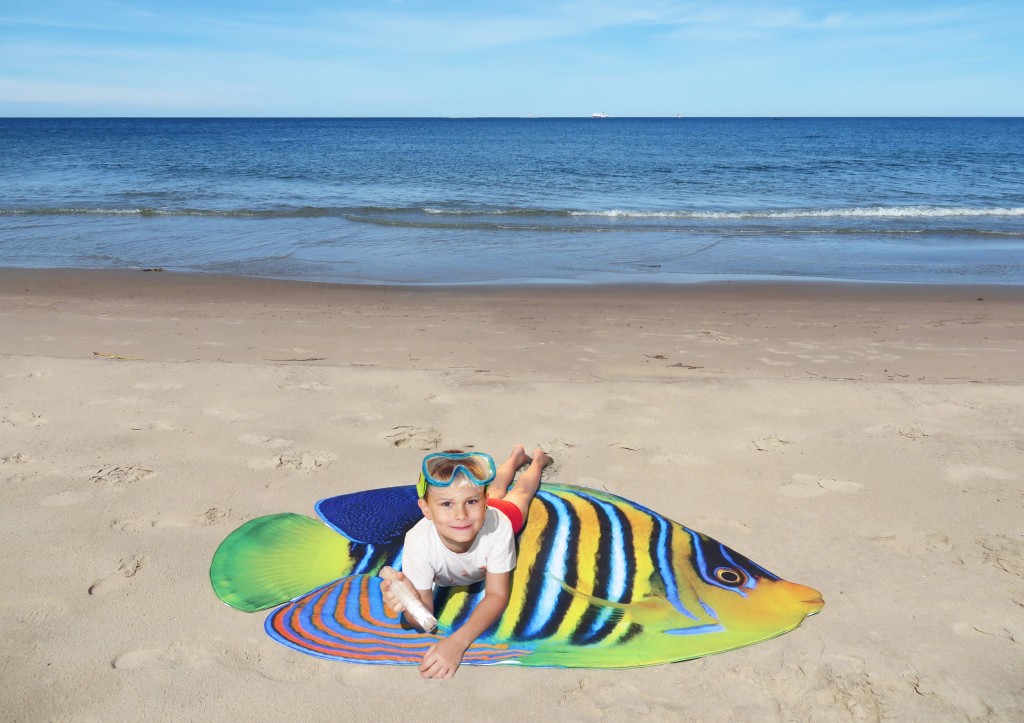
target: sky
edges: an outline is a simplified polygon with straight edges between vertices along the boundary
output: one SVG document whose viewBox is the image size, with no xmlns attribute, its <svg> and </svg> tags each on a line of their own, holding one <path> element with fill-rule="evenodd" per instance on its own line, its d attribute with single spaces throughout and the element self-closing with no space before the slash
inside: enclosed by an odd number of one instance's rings
<svg viewBox="0 0 1024 723">
<path fill-rule="evenodd" d="M 671 0 L 460 0 L 178 0 L 140 1 L 4 0 L 0 5 L 0 116 L 283 116 L 287 117 L 586 116 L 599 111 L 621 116 L 1023 116 L 1024 106 L 1024 4 L 1018 0 L 933 2 L 921 0 L 678 2 Z"/>
</svg>

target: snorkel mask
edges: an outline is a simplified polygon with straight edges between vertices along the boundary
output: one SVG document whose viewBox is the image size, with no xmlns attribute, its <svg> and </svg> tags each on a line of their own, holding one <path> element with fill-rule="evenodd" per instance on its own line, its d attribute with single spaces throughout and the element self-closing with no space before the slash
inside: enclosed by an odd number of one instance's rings
<svg viewBox="0 0 1024 723">
<path fill-rule="evenodd" d="M 496 477 L 496 467 L 493 458 L 488 454 L 477 452 L 468 453 L 456 452 L 444 452 L 429 455 L 423 459 L 421 472 L 417 485 L 418 498 L 425 498 L 427 486 L 442 487 L 458 486 L 469 484 L 480 487 L 485 487 Z"/>
</svg>

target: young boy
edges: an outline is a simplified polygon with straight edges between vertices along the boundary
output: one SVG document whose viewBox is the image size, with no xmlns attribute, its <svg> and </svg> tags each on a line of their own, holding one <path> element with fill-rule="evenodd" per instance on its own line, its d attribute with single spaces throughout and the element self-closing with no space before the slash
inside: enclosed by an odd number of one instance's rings
<svg viewBox="0 0 1024 723">
<path fill-rule="evenodd" d="M 538 447 L 529 458 L 522 445 L 516 445 L 508 459 L 497 468 L 489 455 L 454 451 L 430 455 L 424 459 L 418 488 L 420 509 L 425 517 L 406 534 L 401 573 L 397 573 L 394 582 L 386 580 L 381 584 L 385 603 L 398 613 L 404 609 L 391 590 L 392 584 L 404 584 L 417 594 L 429 611 L 433 612 L 433 585 L 456 586 L 485 580 L 485 595 L 464 624 L 427 651 L 419 668 L 424 678 L 451 678 L 457 670 L 467 648 L 502 615 L 509 601 L 511 571 L 516 567 L 515 535 L 525 526 L 530 504 L 539 487 L 543 470 L 553 459 Z M 509 489 L 517 470 L 528 462 L 530 466 L 520 475 L 513 489 Z"/>
</svg>

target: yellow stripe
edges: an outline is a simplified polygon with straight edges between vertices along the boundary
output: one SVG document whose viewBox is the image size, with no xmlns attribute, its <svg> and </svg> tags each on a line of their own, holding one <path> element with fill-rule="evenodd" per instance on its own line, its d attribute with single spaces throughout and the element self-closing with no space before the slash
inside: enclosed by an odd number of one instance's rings
<svg viewBox="0 0 1024 723">
<path fill-rule="evenodd" d="M 621 551 L 627 567 L 627 577 L 631 578 L 630 600 L 635 603 L 651 593 L 650 582 L 654 569 L 649 550 L 654 527 L 653 520 L 647 512 L 643 512 L 625 502 L 615 501 L 614 506 L 625 519 L 623 524 L 631 531 L 632 549 Z M 615 640 L 627 631 L 633 621 L 627 617 L 620 621 L 615 628 L 604 640 L 603 645 L 613 645 Z"/>
<path fill-rule="evenodd" d="M 625 516 L 632 531 L 633 539 L 633 546 L 631 563 L 634 569 L 634 576 L 631 600 L 636 601 L 645 597 L 651 593 L 650 581 L 654 573 L 653 556 L 650 551 L 652 537 L 654 533 L 654 521 L 650 514 L 639 510 L 634 507 L 619 504 L 619 509 Z"/>
<path fill-rule="evenodd" d="M 575 496 L 559 496 L 567 505 L 572 508 L 579 520 L 580 528 L 577 537 L 577 549 L 568 551 L 569 556 L 575 554 L 578 576 L 575 589 L 586 594 L 593 594 L 596 580 L 597 556 L 600 539 L 600 527 L 597 513 L 592 503 Z M 553 638 L 557 640 L 567 640 L 576 629 L 582 616 L 590 605 L 588 601 L 575 596 Z"/>
<path fill-rule="evenodd" d="M 515 627 L 526 604 L 526 591 L 529 578 L 533 575 L 542 575 L 546 572 L 542 569 L 534 570 L 537 554 L 541 549 L 541 535 L 549 527 L 549 517 L 546 507 L 535 498 L 530 507 L 528 523 L 520 536 L 519 555 L 514 573 L 509 603 L 499 622 L 495 637 L 501 640 L 510 640 Z"/>
</svg>

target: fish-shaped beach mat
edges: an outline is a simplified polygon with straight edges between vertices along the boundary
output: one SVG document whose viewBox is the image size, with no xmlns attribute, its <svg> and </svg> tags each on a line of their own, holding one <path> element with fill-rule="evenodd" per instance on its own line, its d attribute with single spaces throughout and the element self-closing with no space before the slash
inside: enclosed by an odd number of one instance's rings
<svg viewBox="0 0 1024 723">
<path fill-rule="evenodd" d="M 513 574 L 510 603 L 501 618 L 468 649 L 462 664 L 511 664 L 545 667 L 618 668 L 646 666 L 691 659 L 756 643 L 792 630 L 824 606 L 819 591 L 784 580 L 718 542 L 615 494 L 575 486 L 545 484 L 536 496 L 518 543 L 518 565 Z M 405 532 L 422 517 L 413 485 L 365 491 L 321 500 L 315 508 L 326 524 L 292 512 L 253 519 L 232 533 L 216 551 L 210 573 L 215 592 L 226 604 L 249 612 L 280 606 L 266 619 L 265 630 L 278 642 L 310 655 L 357 663 L 418 665 L 428 647 L 464 622 L 483 595 L 482 585 L 437 589 L 434 608 L 439 626 L 436 636 L 409 629 L 382 602 L 378 573 L 384 565 L 400 567 Z"/>
</svg>

